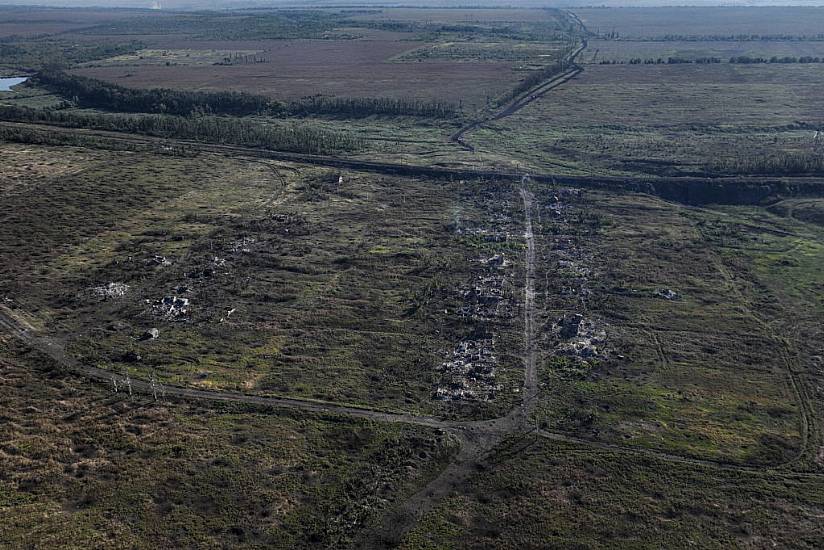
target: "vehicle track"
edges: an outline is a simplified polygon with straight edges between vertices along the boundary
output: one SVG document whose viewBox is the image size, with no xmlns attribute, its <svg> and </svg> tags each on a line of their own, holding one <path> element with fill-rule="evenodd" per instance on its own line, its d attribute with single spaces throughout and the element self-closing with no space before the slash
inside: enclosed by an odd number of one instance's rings
<svg viewBox="0 0 824 550">
<path fill-rule="evenodd" d="M 525 225 L 524 238 L 527 246 L 525 256 L 524 310 L 524 385 L 522 393 L 521 416 L 519 424 L 522 429 L 528 425 L 530 414 L 534 408 L 538 394 L 537 352 L 535 343 L 536 339 L 535 310 L 535 291 L 536 251 L 531 212 L 532 214 L 534 195 L 523 186 L 519 191 L 523 202 Z"/>
<path fill-rule="evenodd" d="M 779 469 L 798 461 L 793 458 L 785 464 L 756 467 L 721 461 L 688 457 L 661 451 L 579 438 L 530 427 L 530 416 L 539 395 L 537 364 L 535 309 L 536 248 L 532 219 L 534 195 L 523 185 L 518 189 L 524 208 L 525 269 L 524 280 L 524 342 L 523 346 L 524 378 L 521 402 L 505 416 L 491 420 L 462 422 L 444 420 L 436 417 L 337 404 L 298 398 L 257 396 L 238 392 L 201 390 L 131 378 L 114 372 L 83 364 L 68 355 L 61 341 L 42 334 L 25 320 L 24 316 L 0 304 L 0 328 L 51 358 L 62 368 L 94 382 L 118 388 L 123 395 L 138 394 L 211 403 L 239 403 L 266 407 L 299 410 L 320 414 L 342 415 L 378 422 L 413 424 L 443 430 L 452 436 L 458 445 L 458 450 L 438 476 L 393 509 L 376 530 L 366 533 L 358 544 L 363 548 L 391 547 L 399 543 L 405 533 L 414 526 L 417 520 L 449 494 L 465 486 L 472 475 L 486 467 L 494 449 L 512 436 L 535 437 L 580 446 L 560 451 L 574 453 L 617 452 L 683 464 L 752 474 L 804 479 L 823 479 L 824 474 L 809 472 L 796 472 Z M 516 445 L 513 453 L 525 452 Z"/>
<path fill-rule="evenodd" d="M 161 394 L 168 398 L 214 402 L 241 403 L 278 408 L 289 408 L 324 414 L 337 414 L 383 422 L 412 424 L 436 428 L 448 428 L 454 426 L 455 422 L 449 422 L 433 417 L 336 404 L 327 402 L 305 399 L 258 396 L 237 392 L 201 390 L 179 386 L 161 384 L 125 376 L 112 371 L 82 364 L 67 354 L 62 343 L 53 338 L 37 334 L 36 330 L 12 311 L 4 306 L 0 306 L 0 328 L 4 329 L 34 349 L 48 356 L 64 369 L 92 381 L 118 388 L 120 392 L 128 394 L 130 387 L 131 393 L 148 395 Z"/>
<path fill-rule="evenodd" d="M 688 204 L 700 205 L 709 202 L 720 204 L 757 204 L 769 197 L 778 194 L 787 197 L 803 196 L 810 197 L 824 197 L 824 177 L 714 176 L 710 177 L 680 176 L 642 177 L 569 175 L 550 173 L 529 173 L 530 178 L 535 182 L 587 188 L 646 193 Z M 0 127 L 21 128 L 52 134 L 56 133 L 98 138 L 132 147 L 147 147 L 153 150 L 165 146 L 174 145 L 194 152 L 223 155 L 234 158 L 262 158 L 286 162 L 400 176 L 421 177 L 450 180 L 475 179 L 496 179 L 504 181 L 520 182 L 524 173 L 488 170 L 449 168 L 364 160 L 340 157 L 276 151 L 244 146 L 210 144 L 194 141 L 138 135 L 99 130 L 76 129 L 53 125 L 0 121 Z"/>
<path fill-rule="evenodd" d="M 584 38 L 581 44 L 564 58 L 564 61 L 570 64 L 569 68 L 513 99 L 503 107 L 494 113 L 471 122 L 461 128 L 448 139 L 453 142 L 458 144 L 468 151 L 474 152 L 476 148 L 467 142 L 464 136 L 468 133 L 488 123 L 510 116 L 546 94 L 550 91 L 569 81 L 584 70 L 575 63 L 575 58 L 587 48 L 587 42 Z"/>
<path fill-rule="evenodd" d="M 460 129 L 450 137 L 450 141 L 457 143 L 467 150 L 474 152 L 475 148 L 464 139 L 465 134 L 478 128 L 484 124 L 510 116 L 551 91 L 569 81 L 583 71 L 582 67 L 576 63 L 576 59 L 588 46 L 587 37 L 592 35 L 578 16 L 570 11 L 564 11 L 579 28 L 578 31 L 581 38 L 581 43 L 577 48 L 566 55 L 562 61 L 569 64 L 567 69 L 514 98 L 508 103 L 496 112 L 471 122 Z"/>
<path fill-rule="evenodd" d="M 689 176 L 651 176 L 641 177 L 603 176 L 578 176 L 549 173 L 534 173 L 529 176 L 537 182 L 648 193 L 681 202 L 700 204 L 702 191 L 712 192 L 711 199 L 702 202 L 726 203 L 724 188 L 738 191 L 731 202 L 755 204 L 778 192 L 787 197 L 799 196 L 824 197 L 824 178 L 816 176 L 729 176 L 721 174 L 709 174 L 703 177 Z M 0 121 L 2 126 L 103 138 L 113 142 L 156 147 L 172 144 L 199 152 L 252 157 L 386 174 L 454 179 L 487 178 L 515 181 L 522 179 L 521 173 L 493 170 L 461 169 L 372 161 L 324 155 L 283 152 L 243 146 L 210 144 L 189 140 L 138 135 L 111 131 L 82 129 L 46 124 Z M 566 10 L 567 14 L 579 28 L 582 43 L 566 57 L 571 64 L 569 69 L 519 96 L 492 116 L 468 124 L 450 137 L 450 141 L 461 142 L 464 134 L 486 122 L 509 116 L 572 78 L 583 70 L 574 60 L 588 47 L 587 38 L 593 35 L 576 13 Z"/>
<path fill-rule="evenodd" d="M 532 222 L 533 194 L 522 186 L 519 191 L 524 210 L 524 238 L 527 246 L 525 251 L 523 351 L 524 377 L 521 403 L 517 405 L 504 417 L 487 421 L 467 422 L 450 432 L 459 440 L 460 449 L 446 468 L 433 480 L 394 509 L 381 524 L 381 528 L 369 534 L 358 544 L 362 548 L 390 548 L 398 544 L 406 532 L 441 500 L 462 486 L 472 474 L 480 470 L 485 457 L 507 437 L 528 430 L 530 411 L 534 408 L 538 394 L 538 383 L 535 341 L 535 281 L 536 259 L 535 242 Z"/>
</svg>

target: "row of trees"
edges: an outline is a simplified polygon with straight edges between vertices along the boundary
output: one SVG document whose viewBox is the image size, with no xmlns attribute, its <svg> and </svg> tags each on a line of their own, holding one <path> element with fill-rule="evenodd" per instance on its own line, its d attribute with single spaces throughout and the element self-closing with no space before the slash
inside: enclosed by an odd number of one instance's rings
<svg viewBox="0 0 824 550">
<path fill-rule="evenodd" d="M 106 149 L 111 150 L 147 150 L 146 145 L 134 143 L 115 141 L 98 136 L 74 133 L 53 132 L 49 129 L 44 129 L 32 127 L 10 126 L 0 125 L 0 142 L 20 143 L 41 145 L 64 146 L 69 146 Z M 148 147 L 153 153 L 174 156 L 186 156 L 190 153 L 184 147 L 169 147 L 159 142 L 157 145 Z"/>
<path fill-rule="evenodd" d="M 797 152 L 786 152 L 770 155 L 741 157 L 716 161 L 709 166 L 712 171 L 730 174 L 794 175 L 819 175 L 824 174 L 824 153 L 813 151 L 799 151 Z"/>
<path fill-rule="evenodd" d="M 74 128 L 82 128 L 139 134 L 167 138 L 183 139 L 216 144 L 238 145 L 301 153 L 327 154 L 358 149 L 362 146 L 362 141 L 347 132 L 328 130 L 301 123 L 263 124 L 244 119 L 212 116 L 194 116 L 186 117 L 154 114 L 134 115 L 79 113 L 65 110 L 37 109 L 14 106 L 0 106 L 0 119 L 8 121 L 51 124 Z"/>
<path fill-rule="evenodd" d="M 322 96 L 318 95 L 305 98 L 299 101 L 290 102 L 287 106 L 287 114 L 300 116 L 311 115 L 328 115 L 354 118 L 366 115 L 399 116 L 412 116 L 430 118 L 451 118 L 457 115 L 457 110 L 454 104 L 436 101 L 427 101 L 399 98 L 346 98 Z"/>
<path fill-rule="evenodd" d="M 614 31 L 604 34 L 598 34 L 598 38 L 610 40 L 633 41 L 681 41 L 694 42 L 717 41 L 751 42 L 758 41 L 824 41 L 824 33 L 793 35 L 795 34 L 771 34 L 767 35 L 759 34 L 728 34 L 724 35 L 720 34 L 697 35 L 670 34 L 655 36 L 631 36 L 623 37 L 618 33 Z"/>
<path fill-rule="evenodd" d="M 99 80 L 70 74 L 60 71 L 43 71 L 34 78 L 34 83 L 50 90 L 68 99 L 77 106 L 129 113 L 151 113 L 187 116 L 200 113 L 239 116 L 262 114 L 282 116 L 328 115 L 355 118 L 375 115 L 384 116 L 410 116 L 432 118 L 452 118 L 458 113 L 455 105 L 442 102 L 387 98 L 345 98 L 316 96 L 286 103 L 262 96 L 232 91 L 204 92 L 166 89 L 140 89 L 128 88 Z"/>
<path fill-rule="evenodd" d="M 692 59 L 676 57 L 669 57 L 665 59 L 661 58 L 649 58 L 645 59 L 639 58 L 631 58 L 628 63 L 631 65 L 646 64 L 689 64 L 693 63 L 698 64 L 708 64 L 721 63 L 721 59 L 716 57 L 700 57 Z M 602 61 L 601 64 L 622 64 L 625 62 L 607 61 Z"/>
<path fill-rule="evenodd" d="M 134 41 L 119 43 L 99 42 L 78 42 L 54 36 L 47 39 L 33 39 L 27 40 L 21 37 L 10 37 L 0 38 L 0 59 L 4 66 L 18 68 L 23 72 L 27 73 L 31 70 L 37 70 L 47 67 L 67 67 L 75 64 L 107 58 L 134 52 L 143 47 L 141 43 Z"/>
<path fill-rule="evenodd" d="M 789 64 L 798 63 L 819 63 L 824 62 L 824 58 L 809 56 L 803 56 L 799 57 L 791 56 L 782 56 L 784 57 L 773 56 L 769 58 L 761 57 L 740 56 L 730 57 L 729 63 L 747 64 L 770 63 L 785 63 Z"/>
<path fill-rule="evenodd" d="M 232 92 L 208 92 L 184 91 L 165 89 L 132 89 L 90 78 L 68 74 L 61 71 L 42 71 L 35 76 L 34 83 L 70 99 L 79 106 L 134 113 L 155 113 L 179 115 L 187 115 L 200 111 L 239 116 L 255 114 L 273 110 L 279 110 L 279 106 L 267 98 L 244 93 Z"/>
<path fill-rule="evenodd" d="M 628 62 L 612 60 L 602 60 L 599 64 L 603 65 L 628 64 L 632 65 L 647 64 L 711 64 L 722 63 L 721 59 L 717 57 L 699 57 L 694 59 L 675 57 L 669 57 L 665 59 L 661 58 L 632 58 Z M 796 57 L 790 56 L 779 57 L 775 56 L 768 58 L 762 57 L 740 56 L 734 56 L 729 59 L 729 63 L 736 64 L 748 64 L 771 63 L 787 64 L 800 63 L 820 63 L 824 62 L 824 58 L 819 57 L 807 56 Z"/>
</svg>

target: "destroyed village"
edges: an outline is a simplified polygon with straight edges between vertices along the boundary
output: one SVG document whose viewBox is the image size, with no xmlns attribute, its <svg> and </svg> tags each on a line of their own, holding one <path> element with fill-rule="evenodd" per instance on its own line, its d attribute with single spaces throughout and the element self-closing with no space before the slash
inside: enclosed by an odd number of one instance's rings
<svg viewBox="0 0 824 550">
<path fill-rule="evenodd" d="M 0 0 L 0 550 L 349 549 L 383 550 L 824 549 L 824 0 L 410 0 Z"/>
</svg>

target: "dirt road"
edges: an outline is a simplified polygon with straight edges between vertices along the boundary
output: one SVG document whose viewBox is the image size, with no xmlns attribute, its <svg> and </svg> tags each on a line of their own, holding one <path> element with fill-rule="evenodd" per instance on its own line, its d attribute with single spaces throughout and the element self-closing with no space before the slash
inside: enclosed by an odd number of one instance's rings
<svg viewBox="0 0 824 550">
<path fill-rule="evenodd" d="M 812 176 L 785 177 L 781 176 L 711 176 L 703 177 L 689 176 L 635 177 L 613 176 L 586 176 L 531 172 L 530 177 L 534 182 L 577 187 L 648 193 L 687 204 L 761 204 L 765 199 L 779 194 L 785 197 L 824 197 L 824 177 Z M 222 155 L 234 158 L 263 159 L 398 176 L 423 177 L 453 181 L 481 178 L 515 182 L 521 181 L 523 173 L 488 170 L 449 168 L 374 161 L 339 157 L 275 151 L 251 147 L 215 144 L 97 130 L 70 128 L 53 125 L 0 121 L 0 127 L 23 129 L 48 136 L 56 134 L 67 134 L 81 138 L 102 138 L 93 146 L 102 148 L 108 143 L 133 150 L 143 148 L 153 152 L 172 145 L 189 153 Z"/>
<path fill-rule="evenodd" d="M 538 374 L 537 369 L 535 283 L 537 267 L 536 241 L 533 228 L 534 196 L 529 190 L 525 180 L 518 191 L 523 207 L 525 253 L 523 291 L 523 356 L 524 376 L 521 402 L 506 415 L 492 420 L 461 422 L 444 420 L 436 417 L 342 405 L 319 401 L 282 397 L 267 397 L 234 392 L 201 390 L 177 386 L 161 385 L 151 381 L 135 379 L 82 363 L 68 355 L 60 339 L 42 333 L 29 323 L 23 313 L 0 305 L 0 331 L 14 336 L 53 359 L 59 366 L 74 374 L 108 387 L 127 398 L 134 394 L 149 396 L 159 401 L 172 400 L 192 400 L 204 403 L 239 403 L 274 408 L 286 408 L 320 414 L 343 415 L 379 422 L 412 424 L 443 430 L 456 440 L 458 450 L 446 468 L 423 488 L 396 506 L 380 523 L 380 528 L 367 534 L 358 542 L 362 548 L 395 547 L 420 518 L 453 492 L 465 489 L 472 476 L 487 466 L 495 449 L 509 439 L 522 441 L 539 437 L 574 447 L 568 448 L 571 453 L 619 452 L 685 464 L 763 476 L 811 478 L 822 478 L 823 474 L 794 472 L 780 469 L 782 465 L 755 468 L 733 463 L 691 458 L 654 450 L 587 440 L 538 429 L 531 425 L 530 416 L 539 396 Z"/>
<path fill-rule="evenodd" d="M 512 115 L 549 92 L 567 82 L 584 70 L 574 62 L 577 56 L 587 48 L 587 40 L 583 39 L 581 45 L 566 56 L 563 61 L 570 65 L 567 69 L 515 98 L 495 112 L 471 122 L 461 128 L 450 137 L 450 141 L 457 143 L 467 150 L 474 152 L 475 148 L 466 140 L 465 135 L 483 125 Z"/>
</svg>

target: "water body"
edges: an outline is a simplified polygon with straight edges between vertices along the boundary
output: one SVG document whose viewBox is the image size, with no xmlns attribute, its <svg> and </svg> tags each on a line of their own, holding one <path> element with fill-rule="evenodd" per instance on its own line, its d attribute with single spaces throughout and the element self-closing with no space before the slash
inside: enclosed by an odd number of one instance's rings
<svg viewBox="0 0 824 550">
<path fill-rule="evenodd" d="M 0 92 L 6 91 L 10 91 L 11 87 L 15 86 L 24 82 L 29 78 L 26 77 L 12 77 L 8 78 L 0 78 Z"/>
</svg>

